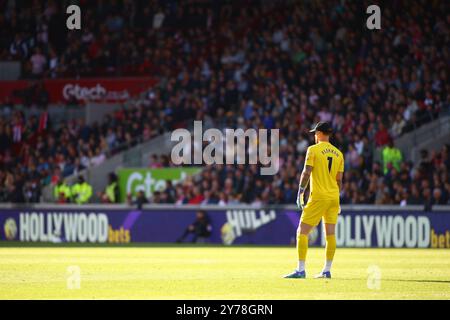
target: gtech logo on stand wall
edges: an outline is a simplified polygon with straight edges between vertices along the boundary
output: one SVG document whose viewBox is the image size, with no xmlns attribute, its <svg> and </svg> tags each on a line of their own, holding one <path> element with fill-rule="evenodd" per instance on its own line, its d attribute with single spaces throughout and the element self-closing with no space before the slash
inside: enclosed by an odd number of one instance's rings
<svg viewBox="0 0 450 320">
<path fill-rule="evenodd" d="M 128 194 L 135 196 L 138 191 L 143 191 L 147 197 L 150 197 L 154 191 L 163 190 L 166 186 L 167 181 L 171 181 L 174 185 L 183 180 L 188 176 L 194 175 L 200 172 L 201 168 L 171 168 L 149 169 L 138 169 L 140 168 L 133 169 L 125 168 L 118 171 L 120 195 L 121 197 L 121 202 L 124 202 Z"/>
</svg>

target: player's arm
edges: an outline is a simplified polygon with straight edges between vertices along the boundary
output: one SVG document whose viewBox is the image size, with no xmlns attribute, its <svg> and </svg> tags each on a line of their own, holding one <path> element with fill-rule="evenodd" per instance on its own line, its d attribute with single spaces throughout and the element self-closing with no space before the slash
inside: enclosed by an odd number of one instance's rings
<svg viewBox="0 0 450 320">
<path fill-rule="evenodd" d="M 299 189 L 297 199 L 297 204 L 298 208 L 303 207 L 303 194 L 308 184 L 314 165 L 314 161 L 315 157 L 313 149 L 309 147 L 306 154 L 304 168 L 302 172 L 299 185 Z"/>
<path fill-rule="evenodd" d="M 297 198 L 297 204 L 298 208 L 303 207 L 303 194 L 308 184 L 311 174 L 313 167 L 309 165 L 305 165 L 300 178 L 299 188 Z"/>
<path fill-rule="evenodd" d="M 342 182 L 343 176 L 343 172 L 338 172 L 336 178 L 337 184 L 339 188 L 340 191 L 342 188 Z"/>
<path fill-rule="evenodd" d="M 299 188 L 299 192 L 301 190 L 300 194 L 304 193 L 305 190 L 308 184 L 312 171 L 313 167 L 309 165 L 305 165 L 300 178 Z"/>
<path fill-rule="evenodd" d="M 339 191 L 343 190 L 342 189 L 342 183 L 344 168 L 344 160 L 342 157 L 342 159 L 339 166 L 338 171 L 336 178 L 337 184 L 339 188 Z"/>
<path fill-rule="evenodd" d="M 313 167 L 309 165 L 305 165 L 305 166 L 302 172 L 299 185 L 301 189 L 306 189 L 307 186 L 312 172 Z"/>
</svg>

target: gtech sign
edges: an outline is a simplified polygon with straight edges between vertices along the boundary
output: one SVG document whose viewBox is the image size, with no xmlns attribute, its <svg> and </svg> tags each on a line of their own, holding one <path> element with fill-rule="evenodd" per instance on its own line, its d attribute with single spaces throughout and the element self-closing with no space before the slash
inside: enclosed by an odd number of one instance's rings
<svg viewBox="0 0 450 320">
<path fill-rule="evenodd" d="M 130 93 L 126 89 L 119 91 L 109 91 L 103 86 L 99 83 L 91 87 L 84 86 L 84 87 L 77 84 L 69 84 L 64 85 L 63 92 L 63 96 L 65 100 L 70 100 L 73 96 L 76 100 L 97 101 L 106 100 L 110 101 L 119 100 L 117 101 L 130 99 Z"/>
<path fill-rule="evenodd" d="M 123 78 L 100 78 L 78 79 L 48 79 L 31 82 L 27 80 L 9 81 L 2 81 L 0 88 L 0 101 L 8 97 L 15 103 L 21 103 L 22 99 L 23 93 L 32 88 L 33 86 L 42 84 L 49 94 L 50 103 L 56 103 L 65 102 L 74 99 L 74 98 L 80 102 L 90 101 L 99 102 L 123 102 L 148 90 L 155 85 L 156 80 L 144 77 L 127 77 Z"/>
<path fill-rule="evenodd" d="M 122 202 L 126 200 L 126 195 L 130 194 L 134 197 L 138 191 L 143 191 L 147 197 L 150 197 L 154 191 L 164 190 L 167 181 L 171 181 L 174 185 L 190 176 L 200 172 L 202 170 L 198 168 L 170 168 L 148 169 L 139 169 L 141 168 L 131 169 L 125 168 L 118 171 L 120 193 Z"/>
</svg>

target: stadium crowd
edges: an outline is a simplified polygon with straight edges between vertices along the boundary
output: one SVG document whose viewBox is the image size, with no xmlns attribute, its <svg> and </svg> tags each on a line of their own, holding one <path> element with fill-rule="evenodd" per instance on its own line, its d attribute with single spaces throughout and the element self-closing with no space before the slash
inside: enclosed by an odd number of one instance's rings
<svg viewBox="0 0 450 320">
<path fill-rule="evenodd" d="M 136 107 L 109 116 L 102 124 L 87 126 L 82 121 L 68 123 L 57 129 L 46 125 L 46 117 L 26 119 L 13 111 L 12 122 L 2 118 L 0 125 L 0 176 L 2 201 L 37 202 L 39 188 L 89 166 L 99 164 L 120 145 L 129 146 L 135 138 L 144 135 L 147 140 L 164 131 L 186 125 L 186 120 L 211 116 L 218 127 L 280 129 L 280 172 L 275 176 L 259 176 L 256 166 L 209 166 L 203 170 L 200 180 L 188 179 L 181 185 L 169 185 L 165 191 L 157 192 L 148 201 L 156 203 L 294 203 L 306 148 L 314 141 L 305 132 L 317 121 L 330 121 L 335 129 L 333 141 L 345 154 L 346 162 L 342 203 L 445 203 L 449 201 L 448 145 L 439 152 L 426 154 L 419 165 L 403 161 L 401 155 L 393 156 L 389 164 L 373 161 L 376 147 L 387 148 L 392 140 L 449 110 L 449 4 L 444 1 L 392 1 L 382 9 L 382 30 L 370 31 L 365 26 L 367 2 L 315 1 L 238 1 L 219 1 L 153 2 L 124 0 L 107 2 L 80 1 L 84 13 L 82 31 L 71 32 L 58 27 L 64 14 L 58 1 L 34 1 L 34 9 L 21 8 L 20 1 L 1 2 L 0 25 L 0 60 L 17 59 L 22 60 L 25 78 L 99 76 L 152 75 L 159 82 Z M 387 151 L 385 160 L 395 153 Z"/>
</svg>

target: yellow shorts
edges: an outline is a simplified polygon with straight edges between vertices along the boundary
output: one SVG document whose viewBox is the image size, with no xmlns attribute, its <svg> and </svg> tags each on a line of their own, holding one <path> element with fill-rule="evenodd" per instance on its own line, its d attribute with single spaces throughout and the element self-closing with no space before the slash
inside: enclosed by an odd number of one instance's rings
<svg viewBox="0 0 450 320">
<path fill-rule="evenodd" d="M 300 221 L 306 224 L 313 226 L 317 226 L 322 218 L 323 216 L 324 223 L 331 224 L 336 224 L 339 215 L 341 210 L 339 200 L 340 199 L 332 200 L 309 199 L 306 205 L 303 210 Z"/>
</svg>

